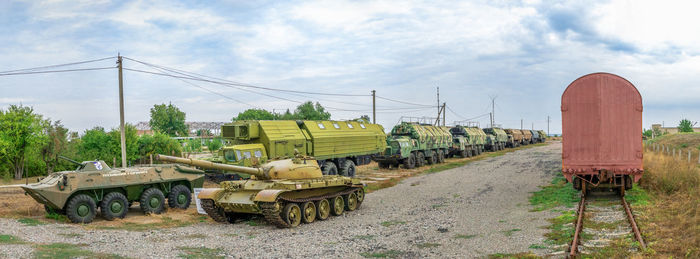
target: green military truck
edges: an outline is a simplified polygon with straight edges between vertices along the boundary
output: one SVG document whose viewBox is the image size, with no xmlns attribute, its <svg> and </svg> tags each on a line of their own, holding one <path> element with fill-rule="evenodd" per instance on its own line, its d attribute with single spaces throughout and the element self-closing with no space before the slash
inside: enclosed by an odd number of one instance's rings
<svg viewBox="0 0 700 259">
<path fill-rule="evenodd" d="M 508 140 L 508 136 L 504 130 L 500 128 L 495 127 L 491 128 L 484 128 L 483 131 L 488 135 L 485 147 L 489 151 L 493 152 L 504 149 Z"/>
<path fill-rule="evenodd" d="M 453 143 L 449 150 L 449 157 L 459 156 L 460 157 L 469 157 L 481 154 L 484 150 L 484 146 L 486 143 L 486 133 L 478 127 L 467 127 L 458 125 L 449 129 L 449 130 L 453 138 Z"/>
<path fill-rule="evenodd" d="M 508 140 L 506 144 L 507 147 L 511 147 L 512 148 L 520 146 L 523 140 L 523 135 L 521 131 L 516 129 L 504 129 L 504 130 L 508 136 Z"/>
<path fill-rule="evenodd" d="M 277 160 L 294 157 L 297 150 L 301 155 L 314 157 L 317 161 L 325 175 L 340 175 L 353 177 L 355 173 L 355 166 L 370 163 L 373 155 L 381 154 L 386 149 L 386 136 L 381 125 L 368 123 L 363 121 L 312 121 L 274 120 L 270 121 L 262 120 L 243 120 L 222 126 L 222 137 L 231 142 L 219 152 L 223 163 L 249 167 L 265 163 L 269 160 Z"/>
<path fill-rule="evenodd" d="M 453 141 L 452 136 L 447 128 L 408 122 L 402 122 L 394 127 L 386 140 L 387 146 L 383 155 L 374 156 L 374 160 L 378 162 L 380 168 L 398 167 L 400 165 L 408 169 L 416 167 L 420 167 L 426 164 L 442 163 L 448 154 Z"/>
<path fill-rule="evenodd" d="M 537 131 L 539 134 L 539 138 L 540 136 L 539 142 L 543 143 L 545 142 L 547 138 L 547 134 L 543 130 L 539 130 Z"/>
</svg>

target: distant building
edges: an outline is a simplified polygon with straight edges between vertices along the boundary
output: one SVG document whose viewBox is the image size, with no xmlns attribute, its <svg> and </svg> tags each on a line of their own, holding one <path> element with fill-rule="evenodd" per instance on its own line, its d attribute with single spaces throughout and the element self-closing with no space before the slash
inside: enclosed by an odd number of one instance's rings
<svg viewBox="0 0 700 259">
<path fill-rule="evenodd" d="M 189 136 L 197 136 L 197 132 L 201 130 L 210 133 L 210 137 L 216 136 L 220 136 L 221 126 L 230 122 L 184 122 L 189 128 Z M 133 126 L 135 126 L 137 130 L 137 135 L 153 134 L 153 131 L 148 122 L 139 122 Z"/>
<path fill-rule="evenodd" d="M 675 134 L 679 132 L 678 128 L 676 127 L 662 127 L 662 124 L 652 124 L 652 130 L 655 132 L 659 131 L 664 134 Z M 694 127 L 693 130 L 695 132 L 700 132 L 700 127 Z"/>
</svg>

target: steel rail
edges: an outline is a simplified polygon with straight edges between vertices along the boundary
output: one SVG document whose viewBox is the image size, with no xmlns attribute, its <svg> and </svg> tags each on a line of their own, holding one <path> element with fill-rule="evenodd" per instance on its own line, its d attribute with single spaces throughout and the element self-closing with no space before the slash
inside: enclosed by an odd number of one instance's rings
<svg viewBox="0 0 700 259">
<path fill-rule="evenodd" d="M 583 219 L 585 208 L 585 195 L 581 195 L 581 197 L 577 214 L 578 214 L 577 218 L 577 222 L 575 228 L 575 230 L 572 243 L 570 247 L 570 249 L 569 258 L 573 258 L 576 256 L 578 248 L 578 241 L 581 230 L 582 232 L 582 227 Z"/>
<path fill-rule="evenodd" d="M 627 215 L 630 225 L 631 225 L 635 235 L 635 237 L 639 243 L 642 249 L 646 249 L 646 246 L 639 230 L 635 218 L 634 220 L 634 216 L 632 213 L 631 209 L 625 199 L 622 195 L 621 199 Z"/>
</svg>

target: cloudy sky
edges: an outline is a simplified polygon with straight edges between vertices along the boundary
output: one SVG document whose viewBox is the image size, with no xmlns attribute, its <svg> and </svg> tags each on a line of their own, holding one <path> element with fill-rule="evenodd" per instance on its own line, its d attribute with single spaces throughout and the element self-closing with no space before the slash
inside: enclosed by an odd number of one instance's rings
<svg viewBox="0 0 700 259">
<path fill-rule="evenodd" d="M 127 122 L 148 121 L 150 106 L 161 103 L 172 103 L 184 110 L 189 121 L 228 121 L 239 112 L 252 107 L 278 111 L 295 108 L 299 101 L 313 100 L 331 108 L 333 119 L 352 119 L 371 112 L 371 90 L 377 90 L 377 122 L 390 129 L 403 116 L 435 116 L 438 108 L 419 105 L 436 105 L 436 87 L 440 87 L 440 101 L 448 103 L 447 122 L 477 117 L 490 111 L 490 96 L 496 96 L 495 120 L 506 127 L 520 128 L 521 118 L 526 126 L 547 129 L 546 117 L 551 116 L 551 133 L 559 133 L 561 128 L 560 96 L 568 84 L 583 75 L 604 70 L 627 78 L 640 90 L 644 103 L 644 127 L 663 122 L 673 127 L 682 117 L 700 121 L 700 6 L 694 1 L 384 1 L 229 1 L 214 4 L 209 1 L 176 2 L 172 1 L 0 1 L 0 71 L 5 71 L 111 57 L 118 53 L 131 59 L 124 60 L 124 68 L 163 72 L 134 60 L 255 86 L 344 96 L 284 92 L 179 79 L 130 71 L 124 71 Z M 21 103 L 77 131 L 98 126 L 109 128 L 119 126 L 117 70 L 104 70 L 65 73 L 0 76 L 0 110 Z M 66 68 L 93 68 L 115 66 L 115 58 Z M 488 115 L 475 119 L 486 126 Z"/>
</svg>

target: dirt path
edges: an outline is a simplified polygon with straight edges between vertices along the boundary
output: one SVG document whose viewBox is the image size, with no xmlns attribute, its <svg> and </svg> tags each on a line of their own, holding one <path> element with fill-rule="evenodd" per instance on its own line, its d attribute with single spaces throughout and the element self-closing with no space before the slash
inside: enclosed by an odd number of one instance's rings
<svg viewBox="0 0 700 259">
<path fill-rule="evenodd" d="M 471 163 L 466 166 L 432 174 L 422 175 L 406 179 L 398 185 L 369 194 L 360 210 L 342 216 L 292 229 L 277 229 L 258 220 L 233 224 L 217 224 L 210 221 L 182 227 L 141 231 L 96 229 L 70 224 L 56 224 L 27 226 L 14 219 L 0 219 L 0 234 L 12 235 L 28 242 L 44 244 L 57 243 L 87 244 L 82 248 L 97 252 L 133 257 L 175 257 L 187 253 L 211 256 L 244 257 L 350 257 L 379 256 L 420 257 L 482 257 L 492 254 L 530 251 L 540 254 L 547 252 L 528 248 L 532 245 L 542 244 L 548 223 L 546 219 L 555 216 L 550 212 L 531 212 L 527 197 L 541 185 L 547 184 L 560 167 L 561 143 L 554 143 L 546 146 L 526 149 Z M 0 244 L 0 256 L 13 257 L 31 257 L 32 247 L 26 244 Z"/>
</svg>

